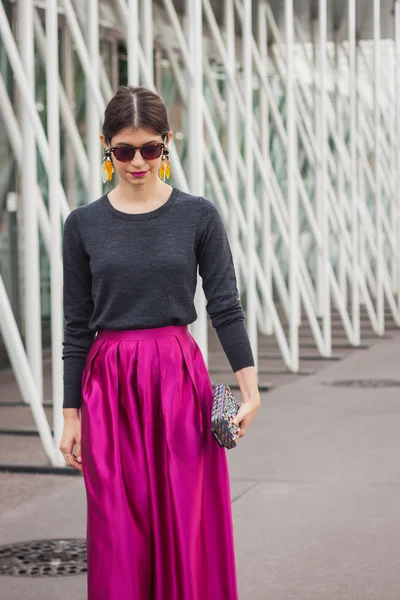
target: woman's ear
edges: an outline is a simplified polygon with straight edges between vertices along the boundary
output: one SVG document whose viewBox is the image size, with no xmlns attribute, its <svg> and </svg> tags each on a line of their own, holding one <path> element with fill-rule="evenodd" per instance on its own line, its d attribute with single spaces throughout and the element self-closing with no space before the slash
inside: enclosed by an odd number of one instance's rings
<svg viewBox="0 0 400 600">
<path fill-rule="evenodd" d="M 170 130 L 167 135 L 165 140 L 165 144 L 168 145 L 170 142 L 172 138 L 173 134 L 172 130 L 171 132 Z"/>
<path fill-rule="evenodd" d="M 110 146 L 107 143 L 106 139 L 104 135 L 104 134 L 101 133 L 100 135 L 100 139 L 104 149 L 106 149 Z"/>
</svg>

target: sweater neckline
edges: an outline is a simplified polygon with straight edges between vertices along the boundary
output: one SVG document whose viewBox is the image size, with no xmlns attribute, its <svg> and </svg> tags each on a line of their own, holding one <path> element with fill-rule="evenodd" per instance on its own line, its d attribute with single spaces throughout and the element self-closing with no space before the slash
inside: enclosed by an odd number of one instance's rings
<svg viewBox="0 0 400 600">
<path fill-rule="evenodd" d="M 172 187 L 172 191 L 169 197 L 166 202 L 156 209 L 147 212 L 141 213 L 127 213 L 119 210 L 114 207 L 111 203 L 108 197 L 108 192 L 103 197 L 105 206 L 109 212 L 118 218 L 126 220 L 144 220 L 154 218 L 164 213 L 173 203 L 177 192 L 177 188 Z"/>
</svg>

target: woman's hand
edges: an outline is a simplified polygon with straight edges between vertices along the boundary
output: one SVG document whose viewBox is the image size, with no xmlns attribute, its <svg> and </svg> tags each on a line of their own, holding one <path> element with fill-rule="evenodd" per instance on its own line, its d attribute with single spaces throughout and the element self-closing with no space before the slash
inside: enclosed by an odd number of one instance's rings
<svg viewBox="0 0 400 600">
<path fill-rule="evenodd" d="M 239 431 L 238 436 L 239 438 L 243 437 L 251 422 L 254 417 L 260 406 L 260 399 L 259 394 L 256 398 L 249 400 L 243 401 L 241 404 L 238 412 L 232 421 L 234 424 L 239 426 Z"/>
<path fill-rule="evenodd" d="M 65 412 L 69 409 L 64 409 L 64 427 L 62 436 L 59 447 L 65 458 L 66 464 L 79 470 L 82 471 L 81 456 L 81 419 L 75 414 L 72 416 L 66 416 Z M 76 454 L 72 452 L 74 445 L 76 445 Z"/>
<path fill-rule="evenodd" d="M 243 437 L 260 406 L 260 395 L 258 390 L 256 370 L 254 366 L 249 366 L 235 372 L 235 375 L 239 384 L 243 399 L 238 412 L 232 420 L 232 423 L 239 426 L 238 438 Z"/>
</svg>

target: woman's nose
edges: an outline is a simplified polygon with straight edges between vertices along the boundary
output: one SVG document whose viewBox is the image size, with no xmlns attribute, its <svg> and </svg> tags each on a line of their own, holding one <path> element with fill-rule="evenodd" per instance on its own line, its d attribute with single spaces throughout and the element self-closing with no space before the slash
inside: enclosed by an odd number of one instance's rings
<svg viewBox="0 0 400 600">
<path fill-rule="evenodd" d="M 145 162 L 143 158 L 139 149 L 136 149 L 134 156 L 131 161 L 132 165 L 136 166 L 141 165 Z"/>
</svg>

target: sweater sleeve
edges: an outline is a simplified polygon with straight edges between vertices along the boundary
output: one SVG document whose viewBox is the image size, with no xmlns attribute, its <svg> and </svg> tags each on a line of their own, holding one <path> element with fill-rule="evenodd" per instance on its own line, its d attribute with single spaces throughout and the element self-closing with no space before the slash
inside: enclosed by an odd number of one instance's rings
<svg viewBox="0 0 400 600">
<path fill-rule="evenodd" d="M 64 362 L 64 393 L 63 408 L 79 408 L 81 403 L 81 383 L 86 357 L 95 337 L 95 332 L 89 329 L 89 323 L 93 310 L 93 303 L 91 291 L 91 283 L 92 279 L 88 256 L 85 252 L 80 238 L 75 209 L 68 216 L 64 224 L 63 241 L 63 297 L 64 319 L 64 337 L 62 358 Z"/>
<path fill-rule="evenodd" d="M 226 230 L 217 207 L 210 201 L 206 199 L 207 211 L 207 218 L 202 230 L 198 246 L 198 255 L 199 273 L 202 279 L 202 285 L 207 301 L 206 308 L 231 367 L 234 372 L 249 366 L 254 366 L 254 359 L 245 324 L 244 312 L 240 301 L 232 255 Z"/>
</svg>

